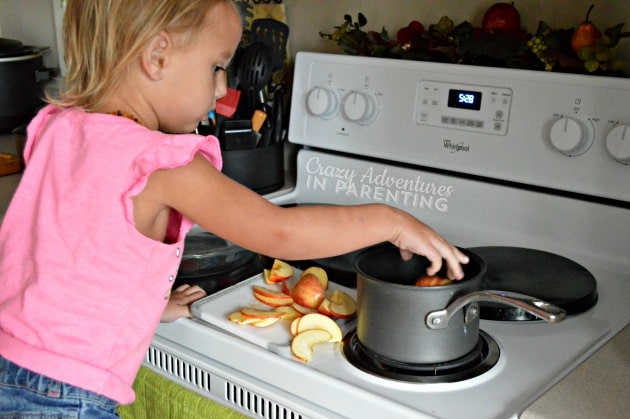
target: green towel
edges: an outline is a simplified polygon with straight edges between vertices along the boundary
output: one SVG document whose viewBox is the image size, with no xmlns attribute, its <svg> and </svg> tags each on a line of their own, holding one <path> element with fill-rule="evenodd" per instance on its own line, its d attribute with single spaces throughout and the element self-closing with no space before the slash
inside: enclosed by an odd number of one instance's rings
<svg viewBox="0 0 630 419">
<path fill-rule="evenodd" d="M 168 418 L 179 419 L 211 418 L 230 419 L 237 419 L 246 418 L 246 416 L 206 398 L 171 381 L 143 366 L 138 373 L 133 386 L 136 393 L 136 401 L 132 404 L 118 407 L 118 413 L 122 419 L 164 419 Z"/>
</svg>

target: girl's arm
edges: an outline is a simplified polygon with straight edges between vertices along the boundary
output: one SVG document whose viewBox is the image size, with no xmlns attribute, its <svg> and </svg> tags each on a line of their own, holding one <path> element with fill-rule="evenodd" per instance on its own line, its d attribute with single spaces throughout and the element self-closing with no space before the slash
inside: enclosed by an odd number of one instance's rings
<svg viewBox="0 0 630 419">
<path fill-rule="evenodd" d="M 197 155 L 188 165 L 173 169 L 156 171 L 150 177 L 142 197 L 175 209 L 208 231 L 247 249 L 271 257 L 292 260 L 320 258 L 334 256 L 382 242 L 388 241 L 400 248 L 404 257 L 414 253 L 426 256 L 432 264 L 428 271 L 431 276 L 440 269 L 443 257 L 447 262 L 449 278 L 460 279 L 463 275 L 460 263 L 467 263 L 467 257 L 430 228 L 404 211 L 380 204 L 371 204 L 351 206 L 323 206 L 319 205 L 284 208 L 271 203 L 257 194 L 220 173 L 203 156 Z"/>
</svg>

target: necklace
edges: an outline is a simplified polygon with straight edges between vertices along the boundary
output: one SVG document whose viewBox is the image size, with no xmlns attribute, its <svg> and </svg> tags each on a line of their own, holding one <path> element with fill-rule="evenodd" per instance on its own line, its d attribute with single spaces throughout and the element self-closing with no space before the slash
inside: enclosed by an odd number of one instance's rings
<svg viewBox="0 0 630 419">
<path fill-rule="evenodd" d="M 136 117 L 132 114 L 124 111 L 119 110 L 117 111 L 108 112 L 108 114 L 114 115 L 127 118 L 132 120 L 137 123 L 141 125 L 143 125 L 142 121 L 138 118 Z"/>
</svg>

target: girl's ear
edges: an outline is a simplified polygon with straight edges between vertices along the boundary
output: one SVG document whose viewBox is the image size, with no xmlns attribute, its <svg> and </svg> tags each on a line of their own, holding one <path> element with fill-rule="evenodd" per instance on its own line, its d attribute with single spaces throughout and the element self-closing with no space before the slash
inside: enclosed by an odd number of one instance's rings
<svg viewBox="0 0 630 419">
<path fill-rule="evenodd" d="M 140 58 L 142 71 L 152 80 L 157 80 L 161 79 L 163 70 L 168 61 L 168 54 L 173 45 L 170 36 L 165 32 L 161 32 L 152 39 L 144 50 Z"/>
</svg>

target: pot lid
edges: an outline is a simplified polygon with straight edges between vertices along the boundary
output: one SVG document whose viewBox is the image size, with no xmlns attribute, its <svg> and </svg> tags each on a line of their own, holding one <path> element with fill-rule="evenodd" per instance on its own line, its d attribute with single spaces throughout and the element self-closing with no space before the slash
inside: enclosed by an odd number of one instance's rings
<svg viewBox="0 0 630 419">
<path fill-rule="evenodd" d="M 232 271 L 247 263 L 258 256 L 254 253 L 227 241 L 208 232 L 203 231 L 188 234 L 185 240 L 183 256 L 178 272 L 178 278 L 190 278 L 217 274 Z"/>
<path fill-rule="evenodd" d="M 0 38 L 0 58 L 4 58 L 19 57 L 27 55 L 40 54 L 47 48 L 43 48 L 31 46 L 24 45 L 21 41 L 5 38 Z"/>
<path fill-rule="evenodd" d="M 534 249 L 514 247 L 490 246 L 470 249 L 486 261 L 487 265 L 487 271 L 481 281 L 481 289 L 511 291 L 539 298 L 566 310 L 568 315 L 575 314 L 585 311 L 595 304 L 598 296 L 596 280 L 588 270 L 574 261 L 556 254 Z M 479 302 L 481 319 L 490 320 L 521 321 L 537 320 L 537 318 L 518 308 L 490 302 Z"/>
</svg>

